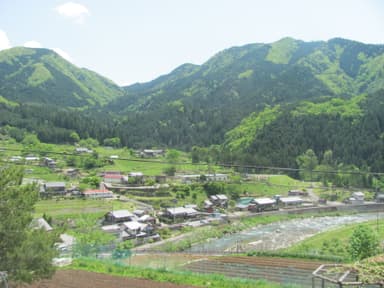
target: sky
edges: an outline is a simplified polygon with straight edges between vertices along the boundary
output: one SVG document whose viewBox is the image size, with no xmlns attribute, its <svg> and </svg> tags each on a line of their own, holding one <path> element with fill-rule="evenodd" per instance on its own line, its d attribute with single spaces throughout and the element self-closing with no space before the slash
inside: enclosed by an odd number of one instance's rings
<svg viewBox="0 0 384 288">
<path fill-rule="evenodd" d="M 384 0 L 378 0 L 75 0 L 71 1 L 47 0 L 0 0 L 0 50 L 18 46 L 52 49 L 77 66 L 90 69 L 110 79 L 120 86 L 141 82 L 146 82 L 168 73 L 184 63 L 202 64 L 217 53 L 227 48 L 253 43 L 272 43 L 284 37 L 291 37 L 305 41 L 327 40 L 338 37 L 374 44 L 384 44 Z"/>
</svg>

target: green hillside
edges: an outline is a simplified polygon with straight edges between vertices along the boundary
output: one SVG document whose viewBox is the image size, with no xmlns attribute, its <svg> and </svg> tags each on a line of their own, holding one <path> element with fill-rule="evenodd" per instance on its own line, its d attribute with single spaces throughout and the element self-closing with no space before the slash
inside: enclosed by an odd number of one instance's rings
<svg viewBox="0 0 384 288">
<path fill-rule="evenodd" d="M 63 107 L 91 107 L 97 105 L 103 105 L 120 96 L 123 94 L 122 89 L 109 80 L 89 70 L 78 68 L 52 51 L 47 49 L 40 49 L 16 47 L 9 49 L 0 52 L 0 95 L 10 101 L 25 103 L 34 103 L 52 105 Z"/>
<path fill-rule="evenodd" d="M 8 128 L 2 129 L 20 141 L 27 131 L 36 133 L 41 141 L 56 143 L 73 141 L 71 134 L 76 131 L 81 138 L 93 137 L 101 143 L 106 139 L 118 136 L 121 144 L 132 148 L 171 147 L 194 151 L 197 159 L 288 167 L 297 167 L 296 158 L 309 149 L 313 150 L 319 158 L 330 149 L 333 153 L 335 164 L 355 165 L 379 171 L 384 170 L 383 151 L 384 119 L 382 113 L 384 106 L 384 45 L 373 45 L 337 38 L 328 41 L 306 42 L 284 37 L 279 41 L 269 44 L 250 44 L 221 51 L 202 65 L 184 64 L 173 71 L 150 82 L 120 88 L 91 71 L 77 68 L 50 50 L 42 49 L 14 48 L 0 52 L 0 124 Z M 82 108 L 82 113 L 78 113 L 69 107 Z"/>
<path fill-rule="evenodd" d="M 194 145 L 205 146 L 213 144 L 220 144 L 225 140 L 224 135 L 241 123 L 243 119 L 251 114 L 260 112 L 267 107 L 283 104 L 290 104 L 305 100 L 311 102 L 323 97 L 347 98 L 364 93 L 371 93 L 384 87 L 383 45 L 370 45 L 338 38 L 325 42 L 305 42 L 289 38 L 285 38 L 272 44 L 251 44 L 239 47 L 234 47 L 220 52 L 200 66 L 188 64 L 181 66 L 170 73 L 151 82 L 125 87 L 126 95 L 113 101 L 108 107 L 112 111 L 126 115 L 127 111 L 135 115 L 128 118 L 129 130 L 134 136 L 130 145 L 139 145 L 146 143 L 166 145 L 188 148 Z"/>
</svg>

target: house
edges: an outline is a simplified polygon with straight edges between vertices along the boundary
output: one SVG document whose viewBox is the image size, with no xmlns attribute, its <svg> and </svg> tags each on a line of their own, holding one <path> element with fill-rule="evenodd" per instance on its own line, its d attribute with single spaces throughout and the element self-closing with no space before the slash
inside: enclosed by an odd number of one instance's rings
<svg viewBox="0 0 384 288">
<path fill-rule="evenodd" d="M 249 210 L 251 211 L 258 212 L 266 211 L 277 210 L 278 208 L 277 203 L 275 199 L 267 198 L 256 198 L 252 200 L 249 206 Z"/>
<path fill-rule="evenodd" d="M 303 204 L 303 200 L 299 197 L 280 197 L 276 199 L 279 206 L 285 208 L 289 208 L 301 206 Z"/>
<path fill-rule="evenodd" d="M 75 152 L 80 154 L 82 153 L 86 153 L 90 154 L 93 153 L 93 150 L 83 147 L 77 147 L 76 149 L 75 147 Z"/>
<path fill-rule="evenodd" d="M 124 181 L 124 176 L 119 174 L 104 174 L 103 178 L 103 182 L 110 184 L 122 184 Z"/>
<path fill-rule="evenodd" d="M 128 175 L 128 183 L 141 184 L 145 183 L 144 182 L 144 174 L 141 172 L 130 172 Z"/>
<path fill-rule="evenodd" d="M 379 203 L 384 203 L 384 193 L 378 193 L 376 196 L 376 202 Z"/>
<path fill-rule="evenodd" d="M 140 157 L 144 157 L 148 158 L 157 157 L 165 155 L 165 150 L 161 149 L 144 149 L 139 153 Z"/>
<path fill-rule="evenodd" d="M 119 234 L 119 233 L 121 230 L 120 226 L 117 224 L 113 224 L 111 225 L 106 225 L 101 227 L 102 231 L 108 233 L 115 234 Z"/>
<path fill-rule="evenodd" d="M 127 221 L 129 222 L 124 222 L 122 225 L 123 229 L 127 232 L 132 235 L 138 235 L 141 231 L 142 229 L 143 231 L 146 226 L 147 228 L 147 224 L 138 222 L 139 221 Z"/>
<path fill-rule="evenodd" d="M 352 195 L 352 197 L 359 201 L 365 202 L 364 201 L 364 196 L 365 196 L 363 192 L 353 192 Z"/>
<path fill-rule="evenodd" d="M 48 157 L 44 157 L 42 164 L 43 165 L 48 167 L 52 169 L 56 168 L 56 162 L 55 160 Z"/>
<path fill-rule="evenodd" d="M 55 243 L 56 248 L 60 251 L 63 252 L 67 251 L 71 251 L 73 246 L 75 243 L 75 237 L 72 236 L 67 234 L 61 234 L 60 237 L 60 241 L 59 243 Z"/>
<path fill-rule="evenodd" d="M 31 223 L 31 227 L 35 229 L 42 229 L 48 232 L 53 230 L 52 226 L 43 218 L 35 218 L 37 219 L 33 219 Z"/>
<path fill-rule="evenodd" d="M 46 183 L 42 185 L 40 192 L 44 195 L 64 195 L 66 192 L 66 186 L 65 182 L 46 182 Z"/>
<path fill-rule="evenodd" d="M 246 211 L 248 210 L 250 205 L 253 200 L 253 198 L 247 197 L 243 197 L 239 199 L 235 207 L 237 211 L 238 210 L 242 211 Z"/>
<path fill-rule="evenodd" d="M 194 208 L 179 207 L 176 207 L 172 208 L 167 208 L 165 212 L 165 216 L 175 219 L 176 218 L 191 218 L 197 216 L 199 212 L 194 209 Z"/>
<path fill-rule="evenodd" d="M 134 214 L 127 210 L 115 210 L 107 213 L 104 217 L 104 222 L 107 223 L 121 223 L 129 221 L 131 221 L 134 219 L 136 219 L 136 216 Z"/>
<path fill-rule="evenodd" d="M 65 171 L 65 175 L 69 177 L 75 177 L 77 176 L 79 172 L 78 169 L 74 168 L 69 168 L 71 169 L 68 169 Z"/>
<path fill-rule="evenodd" d="M 226 195 L 222 194 L 217 194 L 215 195 L 211 195 L 209 198 L 209 199 L 212 203 L 214 206 L 219 207 L 226 208 L 228 204 L 228 197 Z"/>
<path fill-rule="evenodd" d="M 213 213 L 214 211 L 214 205 L 210 200 L 206 199 L 203 204 L 204 204 L 204 210 L 209 213 Z"/>
<path fill-rule="evenodd" d="M 162 175 L 156 175 L 155 177 L 155 181 L 156 183 L 160 183 L 162 184 L 166 183 L 167 177 L 168 176 Z"/>
<path fill-rule="evenodd" d="M 202 174 L 204 175 L 196 174 L 193 174 L 189 175 L 183 175 L 177 176 L 181 179 L 182 183 L 190 183 L 202 181 L 210 181 L 214 182 L 219 181 L 224 181 L 222 182 L 228 181 L 229 178 L 227 174 Z"/>
<path fill-rule="evenodd" d="M 307 191 L 299 190 L 289 190 L 288 192 L 288 196 L 308 196 L 308 192 Z"/>
<path fill-rule="evenodd" d="M 346 204 L 359 205 L 364 204 L 364 193 L 362 192 L 353 192 L 349 198 L 344 201 Z"/>
<path fill-rule="evenodd" d="M 133 211 L 133 214 L 137 216 L 138 217 L 140 217 L 146 214 L 146 211 L 138 209 L 137 209 Z"/>
<path fill-rule="evenodd" d="M 19 156 L 14 156 L 10 157 L 9 161 L 14 162 L 21 162 L 23 159 L 23 157 Z"/>
<path fill-rule="evenodd" d="M 192 174 L 194 175 L 181 175 L 177 177 L 180 177 L 182 183 L 189 184 L 193 182 L 199 182 L 201 178 L 201 175 L 197 174 Z"/>
<path fill-rule="evenodd" d="M 223 174 L 217 173 L 219 174 L 206 174 L 205 176 L 208 182 L 209 181 L 220 181 L 225 182 L 229 180 L 227 179 L 229 179 L 227 174 Z"/>
<path fill-rule="evenodd" d="M 86 198 L 91 199 L 109 198 L 113 198 L 113 192 L 105 189 L 96 189 L 94 190 L 87 190 L 83 192 L 82 191 L 82 195 Z"/>
<path fill-rule="evenodd" d="M 102 173 L 102 176 L 107 175 L 121 175 L 121 172 L 119 171 L 106 171 Z"/>
<path fill-rule="evenodd" d="M 142 223 L 149 223 L 153 225 L 157 224 L 156 223 L 156 218 L 153 217 L 147 214 L 146 215 L 142 215 L 144 216 L 139 217 L 138 221 Z"/>
<path fill-rule="evenodd" d="M 39 157 L 33 156 L 26 156 L 25 159 L 26 163 L 38 163 L 40 159 Z"/>
</svg>

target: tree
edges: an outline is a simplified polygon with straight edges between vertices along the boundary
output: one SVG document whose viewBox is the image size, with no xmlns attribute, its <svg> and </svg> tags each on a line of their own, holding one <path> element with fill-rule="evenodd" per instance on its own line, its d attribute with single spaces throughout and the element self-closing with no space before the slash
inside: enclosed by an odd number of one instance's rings
<svg viewBox="0 0 384 288">
<path fill-rule="evenodd" d="M 79 143 L 80 146 L 84 146 L 88 148 L 94 148 L 99 146 L 99 143 L 97 139 L 95 139 L 88 137 L 90 138 L 80 140 Z"/>
<path fill-rule="evenodd" d="M 335 163 L 334 164 L 333 154 L 332 150 L 328 150 L 324 152 L 323 157 L 322 163 L 323 165 L 327 165 L 333 167 Z"/>
<path fill-rule="evenodd" d="M 35 146 L 39 144 L 40 144 L 40 140 L 38 138 L 36 134 L 27 134 L 22 141 L 22 144 L 25 146 Z"/>
<path fill-rule="evenodd" d="M 103 140 L 103 144 L 106 146 L 110 146 L 116 148 L 120 147 L 121 143 L 121 141 L 119 137 L 114 137 L 112 138 L 107 138 Z"/>
<path fill-rule="evenodd" d="M 77 132 L 73 132 L 69 135 L 71 136 L 69 136 L 73 143 L 76 143 L 80 141 L 80 138 Z"/>
<path fill-rule="evenodd" d="M 378 250 L 379 245 L 379 241 L 377 235 L 369 226 L 365 225 L 359 225 L 353 232 L 353 233 L 349 240 L 349 245 L 348 250 L 350 257 L 354 260 L 361 260 L 372 256 L 376 254 Z"/>
<path fill-rule="evenodd" d="M 176 167 L 174 166 L 168 166 L 164 168 L 163 172 L 168 176 L 174 176 L 176 172 Z"/>
<path fill-rule="evenodd" d="M 36 201 L 38 200 L 38 191 L 36 186 L 32 185 L 21 185 L 23 175 L 21 167 L 4 167 L 0 169 L 0 216 L 0 271 L 7 271 L 10 278 L 17 281 L 28 282 L 52 276 L 55 270 L 52 264 L 52 259 L 56 256 L 57 250 L 53 247 L 57 236 L 54 234 L 49 234 L 45 231 L 41 229 L 35 229 L 31 227 L 32 215 Z"/>
<path fill-rule="evenodd" d="M 177 160 L 178 162 L 180 156 L 180 152 L 176 150 L 172 149 L 169 149 L 166 155 L 166 157 L 167 161 L 168 161 L 173 164 L 177 163 Z"/>
<path fill-rule="evenodd" d="M 303 180 L 313 180 L 312 177 L 312 172 L 318 164 L 318 159 L 315 153 L 312 149 L 308 149 L 306 152 L 301 155 L 297 157 L 296 161 L 298 165 L 301 170 L 300 175 Z"/>
</svg>

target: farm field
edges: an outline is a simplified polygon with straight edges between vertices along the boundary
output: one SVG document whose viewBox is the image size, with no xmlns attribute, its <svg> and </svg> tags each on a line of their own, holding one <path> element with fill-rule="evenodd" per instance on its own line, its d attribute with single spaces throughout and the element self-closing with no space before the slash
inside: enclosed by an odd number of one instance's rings
<svg viewBox="0 0 384 288">
<path fill-rule="evenodd" d="M 52 279 L 41 281 L 31 285 L 26 285 L 22 287 L 27 288 L 76 288 L 116 288 L 126 287 L 135 288 L 145 288 L 149 287 L 164 288 L 191 288 L 195 286 L 184 285 L 180 285 L 169 283 L 165 283 L 142 279 L 129 278 L 85 271 L 75 270 L 61 270 L 56 272 Z"/>
<path fill-rule="evenodd" d="M 307 260 L 267 257 L 232 256 L 224 256 L 221 257 L 206 259 L 199 261 L 195 261 L 185 266 L 185 269 L 198 273 L 212 273 L 224 275 L 228 277 L 235 277 L 249 279 L 263 279 L 292 287 L 310 287 L 312 282 L 312 272 L 324 262 Z"/>
</svg>

